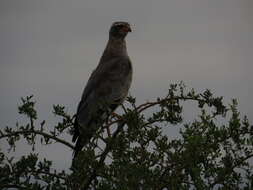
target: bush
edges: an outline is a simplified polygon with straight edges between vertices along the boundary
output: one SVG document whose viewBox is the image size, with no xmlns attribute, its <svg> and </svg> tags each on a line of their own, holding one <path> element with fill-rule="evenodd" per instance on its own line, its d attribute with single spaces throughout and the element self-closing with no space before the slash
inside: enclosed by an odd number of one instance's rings
<svg viewBox="0 0 253 190">
<path fill-rule="evenodd" d="M 38 154 L 34 153 L 18 158 L 7 158 L 7 148 L 1 148 L 0 157 L 0 189 L 14 188 L 19 189 L 117 189 L 188 189 L 245 189 L 249 190 L 253 188 L 252 162 L 253 152 L 253 129 L 246 117 L 241 118 L 237 108 L 237 101 L 233 99 L 231 105 L 225 106 L 221 97 L 214 97 L 210 91 L 206 90 L 202 93 L 196 93 L 193 89 L 189 90 L 181 83 L 171 85 L 166 96 L 137 106 L 133 97 L 127 97 L 128 107 L 122 105 L 123 114 L 119 115 L 114 114 L 109 120 L 94 136 L 72 165 L 70 172 L 58 172 L 52 168 L 52 162 L 46 159 L 39 161 Z M 22 103 L 19 107 L 19 113 L 28 116 L 28 123 L 23 125 L 17 123 L 16 128 L 7 127 L 0 132 L 0 140 L 6 139 L 9 145 L 8 151 L 15 151 L 16 142 L 22 139 L 34 148 L 35 143 L 40 143 L 48 147 L 53 141 L 73 149 L 74 145 L 64 139 L 64 136 L 72 134 L 73 121 L 74 117 L 66 113 L 64 106 L 56 105 L 52 106 L 55 114 L 63 119 L 55 126 L 53 131 L 48 131 L 43 120 L 38 127 L 34 124 L 38 121 L 34 98 L 30 96 L 22 99 Z M 196 108 L 190 109 L 198 115 L 193 121 L 183 122 L 183 110 L 184 102 L 195 102 Z M 165 127 L 169 130 L 173 127 L 179 128 L 179 135 L 175 137 L 168 136 L 164 132 Z"/>
</svg>

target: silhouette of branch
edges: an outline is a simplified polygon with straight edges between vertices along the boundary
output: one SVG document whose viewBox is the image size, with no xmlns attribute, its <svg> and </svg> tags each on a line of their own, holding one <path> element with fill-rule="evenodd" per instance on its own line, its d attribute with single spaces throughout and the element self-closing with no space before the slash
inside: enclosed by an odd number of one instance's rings
<svg viewBox="0 0 253 190">
<path fill-rule="evenodd" d="M 105 160 L 108 154 L 111 150 L 111 148 L 114 142 L 114 140 L 117 136 L 123 129 L 123 127 L 125 124 L 125 122 L 120 122 L 122 123 L 119 123 L 117 128 L 115 132 L 113 134 L 111 138 L 106 145 L 106 147 L 103 152 L 100 156 L 100 159 L 96 168 L 94 168 L 92 173 L 88 178 L 81 186 L 81 189 L 83 190 L 87 190 L 94 179 L 97 177 L 99 168 L 101 168 L 102 167 Z"/>
<path fill-rule="evenodd" d="M 73 149 L 74 149 L 74 146 L 68 142 L 57 137 L 38 130 L 34 130 L 32 129 L 30 130 L 25 130 L 17 131 L 6 134 L 2 134 L 0 137 L 0 139 L 14 136 L 24 134 L 32 134 L 44 136 L 44 137 L 55 140 L 55 141 L 65 145 L 70 148 Z"/>
</svg>

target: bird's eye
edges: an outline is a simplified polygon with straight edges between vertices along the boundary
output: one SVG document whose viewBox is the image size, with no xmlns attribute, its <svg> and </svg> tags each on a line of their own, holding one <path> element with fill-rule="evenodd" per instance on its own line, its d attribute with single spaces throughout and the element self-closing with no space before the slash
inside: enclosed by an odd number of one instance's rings
<svg viewBox="0 0 253 190">
<path fill-rule="evenodd" d="M 123 25 L 117 25 L 117 28 L 123 28 L 125 26 Z"/>
</svg>

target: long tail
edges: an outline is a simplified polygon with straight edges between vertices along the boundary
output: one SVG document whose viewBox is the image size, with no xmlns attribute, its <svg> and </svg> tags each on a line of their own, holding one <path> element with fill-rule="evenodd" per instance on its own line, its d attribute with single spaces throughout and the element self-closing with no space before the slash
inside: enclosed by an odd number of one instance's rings
<svg viewBox="0 0 253 190">
<path fill-rule="evenodd" d="M 87 144 L 89 139 L 85 138 L 87 139 L 86 142 L 82 141 L 84 140 L 80 138 L 82 137 L 78 137 L 78 138 L 75 145 L 73 152 L 73 158 L 75 159 L 80 151 L 81 151 L 83 147 Z"/>
<path fill-rule="evenodd" d="M 92 137 L 92 132 L 91 134 L 88 130 L 86 134 L 80 134 L 79 127 L 79 125 L 76 118 L 74 125 L 74 134 L 72 140 L 72 142 L 76 142 L 73 152 L 73 156 L 74 160 L 76 158 L 78 154 L 82 149 L 89 141 Z"/>
<path fill-rule="evenodd" d="M 74 129 L 74 134 L 72 140 L 72 142 L 76 142 L 73 152 L 73 158 L 76 158 L 78 154 L 82 149 L 85 144 L 86 143 L 82 143 L 79 130 L 79 125 L 77 121 L 77 118 L 75 118 Z"/>
<path fill-rule="evenodd" d="M 94 135 L 100 126 L 102 126 L 104 122 L 108 119 L 108 117 L 110 114 L 101 109 L 102 110 L 97 110 L 97 113 L 99 117 L 99 119 L 97 118 L 91 118 L 87 123 L 87 125 L 85 129 L 85 134 L 82 132 L 81 134 L 80 131 L 79 131 L 81 127 L 78 122 L 77 120 L 77 116 L 75 119 L 74 128 L 74 133 L 72 141 L 75 142 L 76 142 L 75 147 L 73 153 L 73 157 L 76 158 L 78 154 L 82 149 L 89 141 Z M 112 104 L 111 107 L 112 110 L 111 111 L 116 109 L 117 105 L 118 104 Z M 84 130 L 84 125 L 83 128 Z"/>
</svg>

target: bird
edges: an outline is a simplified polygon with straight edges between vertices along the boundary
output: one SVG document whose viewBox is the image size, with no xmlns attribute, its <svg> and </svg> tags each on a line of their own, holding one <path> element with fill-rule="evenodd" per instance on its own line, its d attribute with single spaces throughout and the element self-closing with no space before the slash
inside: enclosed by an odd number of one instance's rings
<svg viewBox="0 0 253 190">
<path fill-rule="evenodd" d="M 126 41 L 125 39 L 128 33 L 132 31 L 130 24 L 128 22 L 118 21 L 112 24 L 109 31 L 109 39 L 97 67 L 92 73 L 85 87 L 80 101 L 78 105 L 74 123 L 74 131 L 72 140 L 75 144 L 73 153 L 73 157 L 76 158 L 78 154 L 94 135 L 99 128 L 102 127 L 108 118 L 125 99 L 128 93 L 132 80 L 132 64 L 127 52 Z"/>
</svg>

